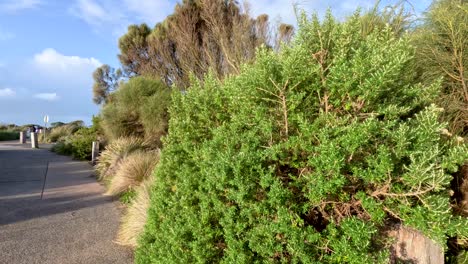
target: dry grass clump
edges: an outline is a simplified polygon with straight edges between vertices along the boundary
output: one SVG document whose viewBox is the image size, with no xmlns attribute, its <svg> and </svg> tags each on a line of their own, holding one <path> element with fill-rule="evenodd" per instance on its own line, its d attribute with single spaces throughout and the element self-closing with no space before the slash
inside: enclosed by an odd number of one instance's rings
<svg viewBox="0 0 468 264">
<path fill-rule="evenodd" d="M 117 238 L 117 243 L 127 246 L 136 247 L 137 245 L 138 238 L 143 231 L 148 215 L 147 211 L 148 211 L 150 204 L 150 193 L 151 185 L 154 180 L 154 177 L 149 177 L 143 181 L 141 185 L 136 188 L 136 196 L 128 208 L 125 214 L 122 219 Z"/>
<path fill-rule="evenodd" d="M 108 188 L 107 195 L 119 195 L 141 184 L 145 179 L 149 178 L 153 171 L 155 166 L 159 160 L 159 151 L 142 151 L 138 150 L 133 152 L 123 159 L 120 164 L 117 170 L 111 179 Z"/>
<path fill-rule="evenodd" d="M 124 138 L 120 138 L 115 140 L 107 146 L 106 150 L 101 153 L 98 164 L 96 166 L 96 170 L 98 174 L 98 180 L 107 180 L 115 174 L 123 159 L 133 152 L 139 150 L 143 150 L 147 148 L 147 147 L 143 139 L 132 137 L 128 137 Z"/>
</svg>

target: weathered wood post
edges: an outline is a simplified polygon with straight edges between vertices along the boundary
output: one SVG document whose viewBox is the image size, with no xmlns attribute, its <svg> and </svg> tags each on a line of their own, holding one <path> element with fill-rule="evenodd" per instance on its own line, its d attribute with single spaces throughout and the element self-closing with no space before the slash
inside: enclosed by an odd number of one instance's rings
<svg viewBox="0 0 468 264">
<path fill-rule="evenodd" d="M 35 132 L 31 132 L 31 148 L 39 148 L 38 141 L 38 134 Z"/>
<path fill-rule="evenodd" d="M 390 263 L 409 263 L 432 264 L 444 264 L 444 252 L 442 247 L 418 231 L 402 225 L 398 225 L 388 234 L 395 239 L 394 243 L 391 248 L 391 258 Z"/>
<path fill-rule="evenodd" d="M 27 132 L 23 131 L 18 132 L 20 133 L 20 144 L 25 144 L 26 142 L 26 133 Z"/>
<path fill-rule="evenodd" d="M 99 141 L 93 141 L 92 144 L 92 163 L 95 164 L 97 160 L 97 158 L 99 154 Z"/>
</svg>

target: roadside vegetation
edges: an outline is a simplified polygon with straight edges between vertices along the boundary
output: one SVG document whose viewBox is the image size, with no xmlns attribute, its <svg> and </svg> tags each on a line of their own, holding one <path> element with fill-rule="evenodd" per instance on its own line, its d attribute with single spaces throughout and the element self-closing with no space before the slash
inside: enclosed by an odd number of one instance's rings
<svg viewBox="0 0 468 264">
<path fill-rule="evenodd" d="M 0 130 L 0 141 L 6 141 L 19 139 L 19 132 L 7 130 Z"/>
<path fill-rule="evenodd" d="M 59 124 L 51 131 L 49 140 L 57 142 L 55 151 L 88 159 L 92 140 L 99 139 L 105 147 L 95 168 L 99 179 L 106 185 L 108 194 L 119 198 L 127 207 L 117 238 L 118 243 L 136 248 L 136 263 L 388 263 L 392 241 L 388 235 L 389 227 L 399 224 L 418 230 L 444 248 L 447 263 L 465 263 L 468 253 L 468 178 L 467 115 L 468 3 L 452 0 L 434 1 L 422 21 L 413 21 L 413 14 L 403 4 L 389 7 L 377 5 L 372 10 L 358 10 L 347 18 L 336 18 L 331 14 L 303 14 L 298 9 L 298 28 L 283 24 L 273 25 L 266 14 L 252 18 L 246 8 L 234 1 L 196 0 L 178 3 L 173 14 L 153 28 L 146 25 L 131 25 L 119 41 L 121 70 L 104 65 L 94 72 L 93 100 L 103 108 L 89 129 L 78 123 Z"/>
<path fill-rule="evenodd" d="M 44 142 L 55 143 L 51 150 L 62 155 L 69 155 L 76 159 L 83 160 L 91 160 L 92 142 L 102 138 L 100 135 L 100 131 L 99 118 L 95 117 L 93 119 L 93 125 L 90 127 L 86 127 L 83 121 L 76 121 L 68 123 L 60 123 L 54 124 Z"/>
<path fill-rule="evenodd" d="M 19 134 L 20 131 L 25 131 L 30 127 L 35 126 L 39 127 L 39 126 L 31 124 L 29 124 L 21 126 L 14 124 L 0 124 L 0 141 L 6 141 L 15 140 L 19 139 L 20 135 Z"/>
</svg>

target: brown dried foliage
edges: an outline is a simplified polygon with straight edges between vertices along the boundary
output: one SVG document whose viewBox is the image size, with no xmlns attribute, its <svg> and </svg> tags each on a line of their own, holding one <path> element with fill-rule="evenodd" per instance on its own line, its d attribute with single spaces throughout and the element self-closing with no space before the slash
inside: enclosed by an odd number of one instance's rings
<svg viewBox="0 0 468 264">
<path fill-rule="evenodd" d="M 253 60 L 257 46 L 265 45 L 277 49 L 282 43 L 289 42 L 294 32 L 293 26 L 282 24 L 275 31 L 270 25 L 268 15 L 261 15 L 256 19 L 251 18 L 248 11 L 248 5 L 241 6 L 236 0 L 187 0 L 176 5 L 174 13 L 158 24 L 151 31 L 147 25 L 130 26 L 128 32 L 119 40 L 120 53 L 119 58 L 126 72 L 131 75 L 148 75 L 162 79 L 166 84 L 171 85 L 175 84 L 182 89 L 188 86 L 191 75 L 200 79 L 211 70 L 214 75 L 221 79 L 222 77 L 232 73 L 238 73 L 242 64 Z"/>
</svg>

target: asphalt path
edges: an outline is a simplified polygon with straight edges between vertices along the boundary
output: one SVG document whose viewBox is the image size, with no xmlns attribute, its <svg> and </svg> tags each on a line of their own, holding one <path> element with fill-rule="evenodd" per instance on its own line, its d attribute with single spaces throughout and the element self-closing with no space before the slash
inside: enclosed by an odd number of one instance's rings
<svg viewBox="0 0 468 264">
<path fill-rule="evenodd" d="M 68 157 L 57 155 L 51 152 L 43 144 L 42 149 L 30 149 L 28 144 L 22 145 L 15 142 L 0 142 L 0 263 L 10 264 L 35 263 L 87 263 L 132 263 L 132 253 L 130 249 L 120 246 L 113 242 L 117 231 L 122 211 L 118 202 L 109 197 L 103 196 L 104 187 L 97 183 L 91 166 L 87 162 L 75 161 Z"/>
</svg>

